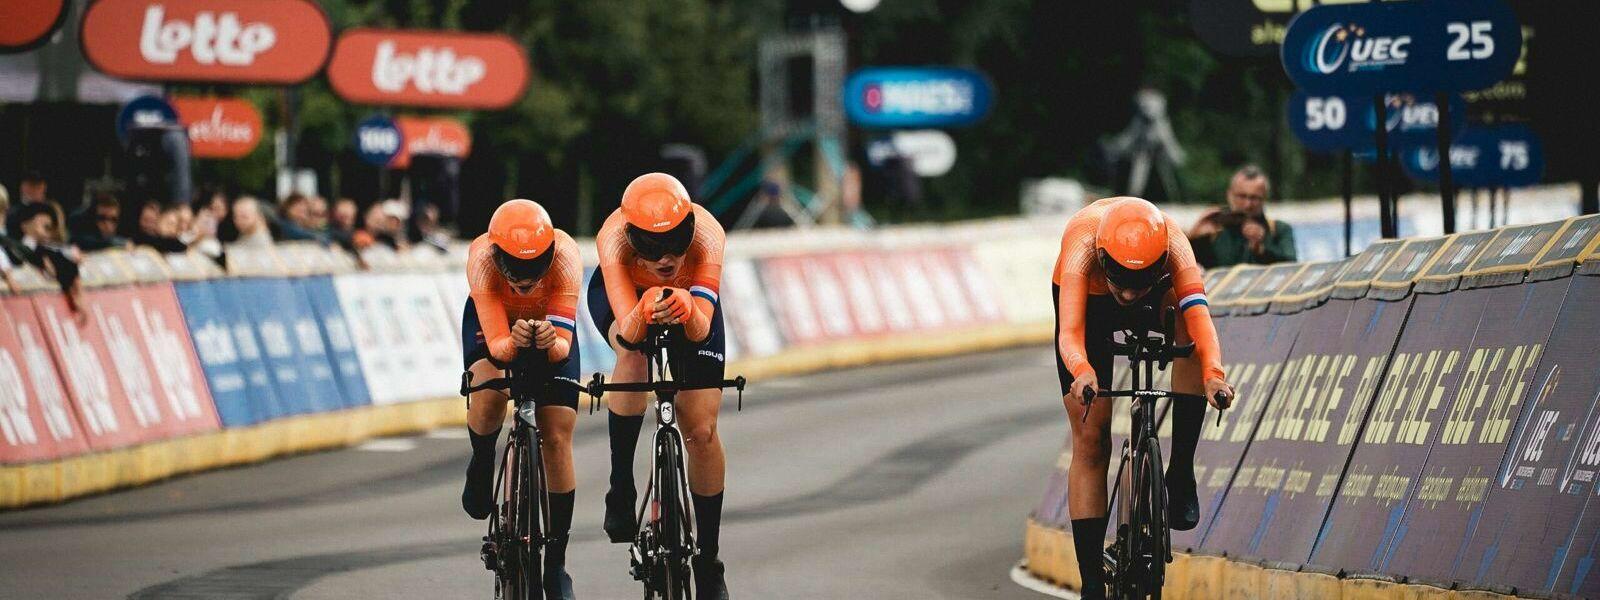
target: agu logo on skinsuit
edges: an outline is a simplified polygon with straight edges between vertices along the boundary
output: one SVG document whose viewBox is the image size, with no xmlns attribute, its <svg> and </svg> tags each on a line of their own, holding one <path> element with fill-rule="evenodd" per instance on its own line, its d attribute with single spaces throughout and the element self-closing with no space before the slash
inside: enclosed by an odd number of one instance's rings
<svg viewBox="0 0 1600 600">
<path fill-rule="evenodd" d="M 90 4 L 84 18 L 81 38 L 85 56 L 99 70 L 114 77 L 139 80 L 282 84 L 299 83 L 315 75 L 324 62 L 332 41 L 327 19 L 315 4 L 302 0 L 99 0 Z"/>
<path fill-rule="evenodd" d="M 1408 58 L 1412 36 L 1368 36 L 1365 28 L 1357 24 L 1334 23 L 1317 35 L 1311 38 L 1305 52 L 1305 68 L 1309 71 L 1331 75 L 1347 67 L 1350 72 L 1381 69 L 1393 65 L 1403 65 Z"/>
</svg>

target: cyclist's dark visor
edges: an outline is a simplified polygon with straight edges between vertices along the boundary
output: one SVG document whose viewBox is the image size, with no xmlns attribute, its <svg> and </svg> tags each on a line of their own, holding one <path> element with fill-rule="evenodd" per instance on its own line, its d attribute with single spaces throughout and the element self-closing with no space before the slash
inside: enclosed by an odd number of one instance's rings
<svg viewBox="0 0 1600 600">
<path fill-rule="evenodd" d="M 1144 290 L 1153 287 L 1166 270 L 1164 266 L 1168 255 L 1164 252 L 1156 261 L 1142 269 L 1130 269 L 1123 266 L 1109 255 L 1104 249 L 1097 249 L 1100 264 L 1110 283 L 1119 289 L 1132 290 Z"/>
<path fill-rule="evenodd" d="M 673 229 L 659 233 L 653 233 L 636 227 L 631 224 L 626 225 L 627 238 L 637 257 L 647 261 L 656 261 L 665 256 L 680 256 L 686 253 L 694 237 L 694 214 L 690 213 Z"/>
<path fill-rule="evenodd" d="M 525 284 L 529 282 L 535 282 L 543 277 L 553 263 L 553 241 L 551 246 L 538 256 L 531 259 L 517 259 L 496 245 L 493 253 L 495 264 L 504 278 L 514 284 Z"/>
</svg>

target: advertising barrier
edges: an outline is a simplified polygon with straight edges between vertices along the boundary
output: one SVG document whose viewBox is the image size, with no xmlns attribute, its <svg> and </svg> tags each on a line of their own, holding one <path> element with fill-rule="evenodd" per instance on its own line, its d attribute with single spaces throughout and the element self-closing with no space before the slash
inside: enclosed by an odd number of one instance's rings
<svg viewBox="0 0 1600 600">
<path fill-rule="evenodd" d="M 32 315 L 6 306 L 0 313 L 0 435 L 0 464 L 31 462 L 79 454 L 88 449 L 86 438 L 73 411 L 41 331 Z M 11 305 L 14 300 L 25 306 L 25 299 L 0 298 L 0 303 Z"/>
</svg>

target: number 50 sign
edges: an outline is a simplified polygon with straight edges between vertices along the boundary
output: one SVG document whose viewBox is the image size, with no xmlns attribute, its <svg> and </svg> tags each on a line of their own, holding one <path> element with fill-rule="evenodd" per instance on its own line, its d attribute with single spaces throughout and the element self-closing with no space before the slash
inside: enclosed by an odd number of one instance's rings
<svg viewBox="0 0 1600 600">
<path fill-rule="evenodd" d="M 1281 59 L 1288 76 L 1302 89 L 1315 94 L 1371 94 L 1394 91 L 1426 92 L 1474 90 L 1489 87 L 1511 73 L 1520 53 L 1522 38 L 1516 14 L 1500 0 L 1419 0 L 1410 2 L 1381 2 L 1350 4 L 1325 4 L 1306 11 L 1290 22 L 1281 50 Z"/>
</svg>

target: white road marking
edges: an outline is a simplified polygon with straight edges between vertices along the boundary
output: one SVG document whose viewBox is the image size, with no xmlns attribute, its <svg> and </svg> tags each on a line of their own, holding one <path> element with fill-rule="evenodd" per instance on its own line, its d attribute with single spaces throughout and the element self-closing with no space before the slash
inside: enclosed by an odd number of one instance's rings
<svg viewBox="0 0 1600 600">
<path fill-rule="evenodd" d="M 377 452 L 405 452 L 413 450 L 417 447 L 417 443 L 414 439 L 408 438 L 385 438 L 380 439 L 371 440 L 357 446 L 355 450 Z"/>
<path fill-rule="evenodd" d="M 1010 572 L 1011 579 L 1015 583 L 1027 589 L 1050 596 L 1067 600 L 1081 600 L 1081 595 L 1073 591 L 1058 587 L 1034 576 L 1019 562 Z"/>
<path fill-rule="evenodd" d="M 447 428 L 435 429 L 426 433 L 425 437 L 432 439 L 464 439 L 468 437 L 466 429 L 462 427 L 449 427 Z"/>
</svg>

